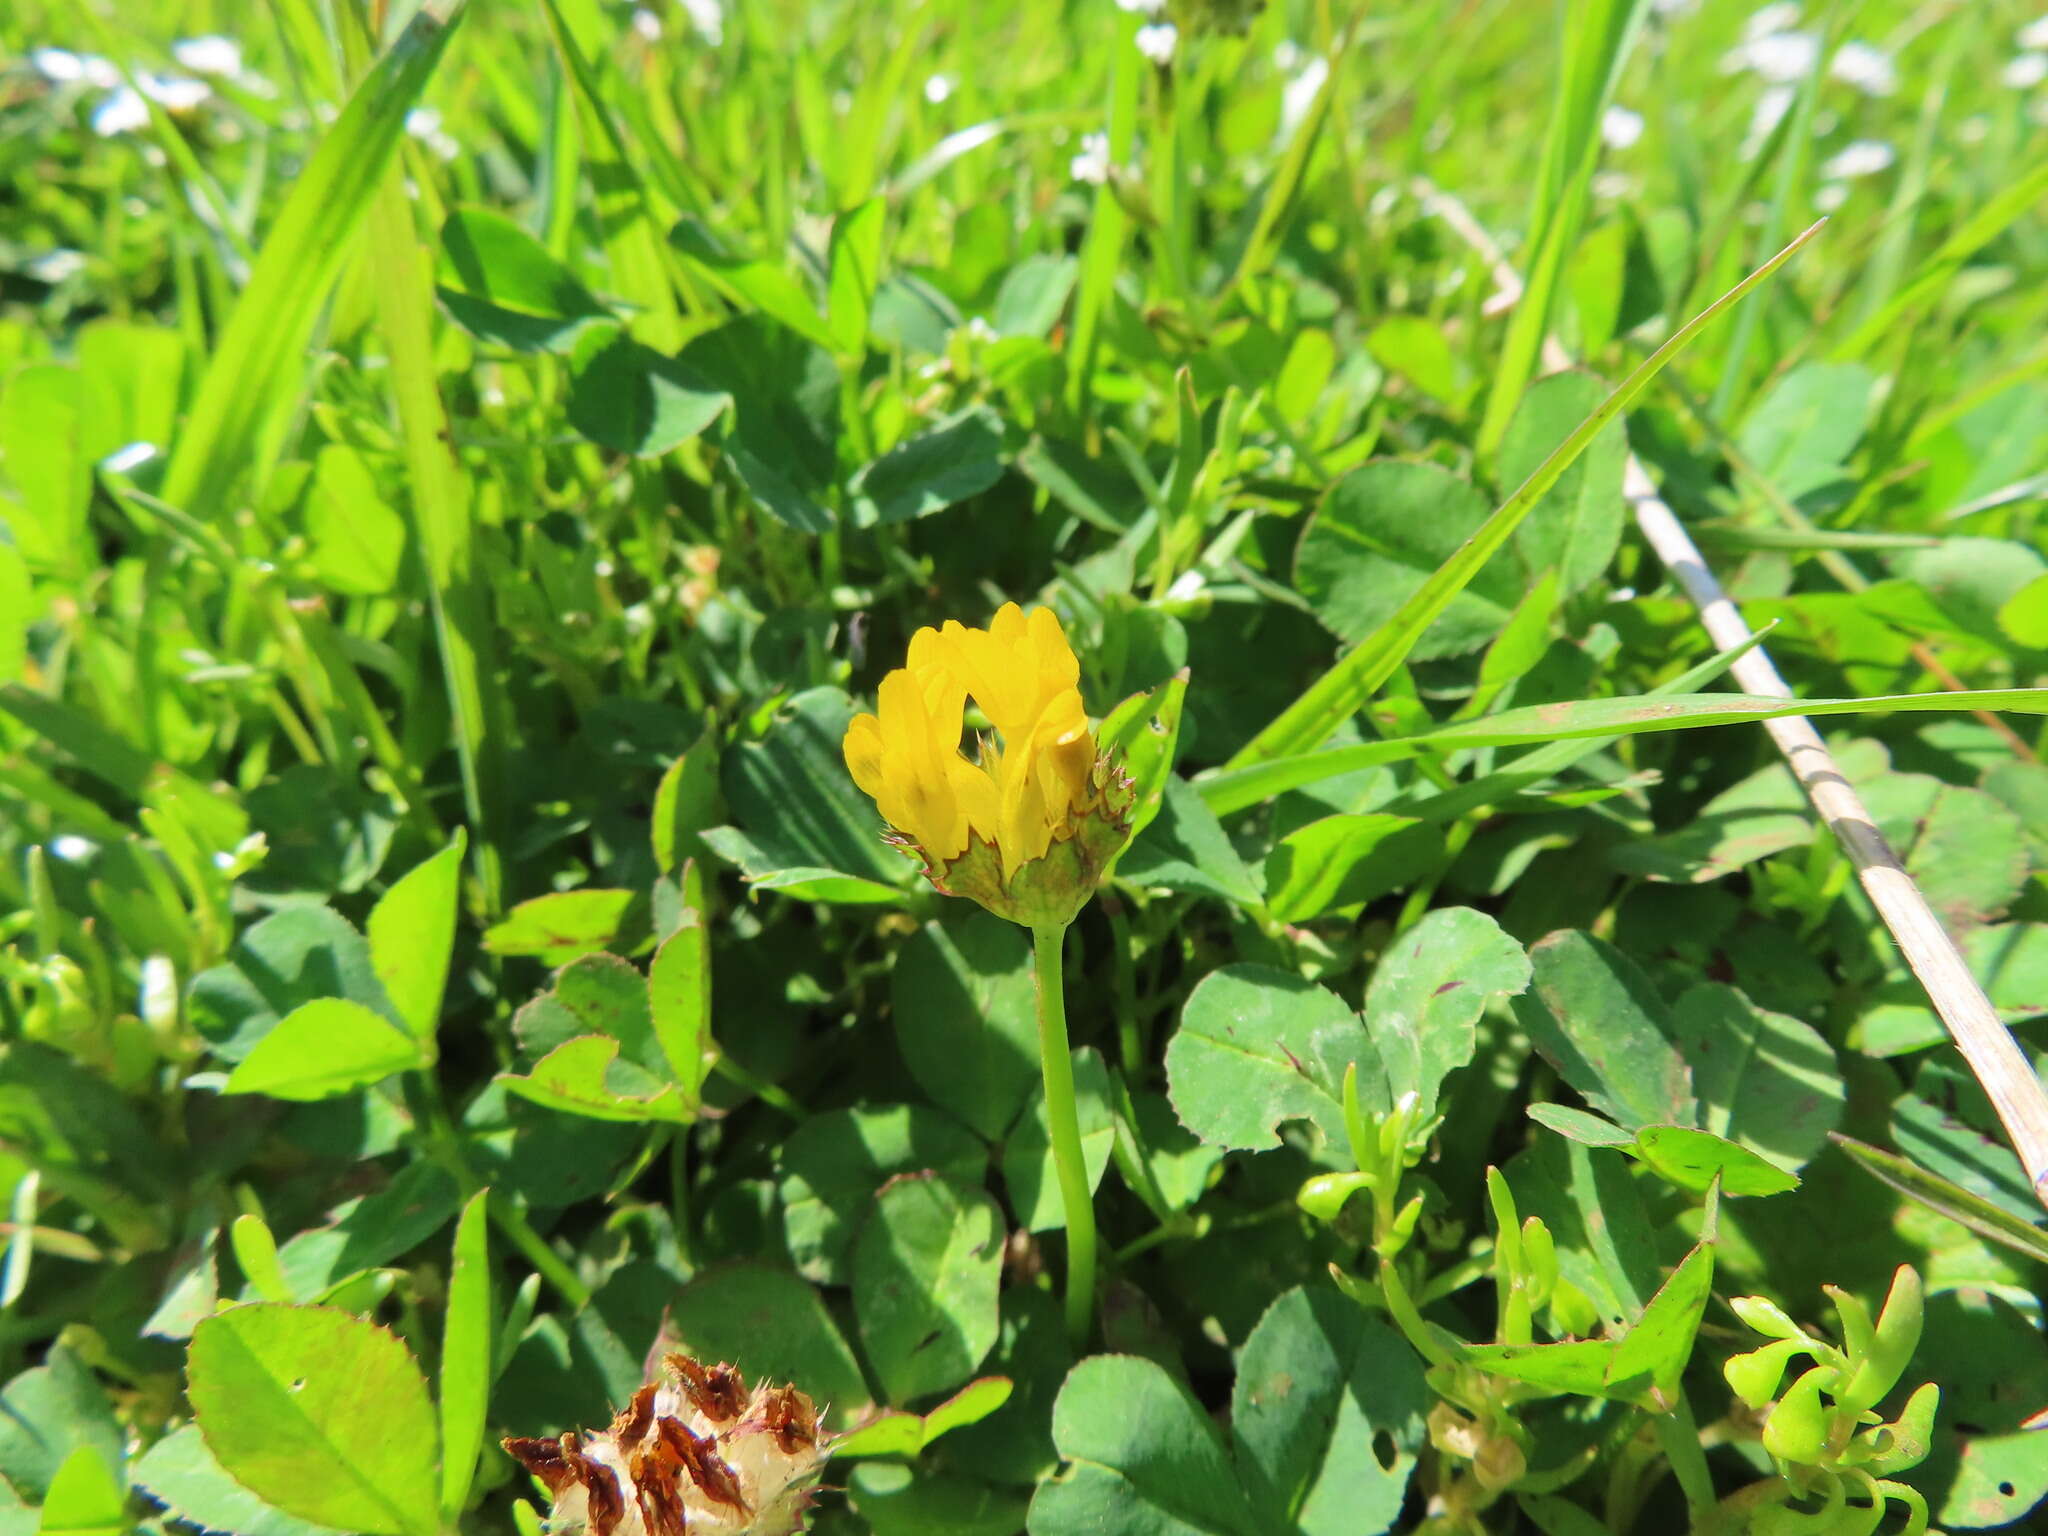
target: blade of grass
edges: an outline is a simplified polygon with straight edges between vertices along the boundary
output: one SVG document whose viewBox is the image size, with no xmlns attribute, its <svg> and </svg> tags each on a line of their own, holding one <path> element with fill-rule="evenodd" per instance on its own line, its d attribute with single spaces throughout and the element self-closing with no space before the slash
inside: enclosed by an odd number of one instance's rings
<svg viewBox="0 0 2048 1536">
<path fill-rule="evenodd" d="M 1237 265 L 1210 303 L 1213 314 L 1249 279 L 1263 273 L 1278 252 L 1280 232 L 1297 203 L 1309 161 L 1323 133 L 1351 44 L 1363 13 L 1354 16 L 1339 35 L 1320 85 L 1269 183 L 1255 223 Z"/>
<path fill-rule="evenodd" d="M 1808 719 L 1795 714 L 1765 721 L 1767 731 L 1821 820 L 1828 826 L 1856 871 L 1860 886 L 1902 953 L 1990 1102 L 2039 1200 L 2048 1207 L 2048 1093 L 1938 918 Z M 1756 638 L 1638 459 L 1632 454 L 1625 464 L 1623 491 L 1642 533 L 1697 609 L 1704 630 L 1719 645 L 1728 649 Z M 1766 652 L 1758 646 L 1732 670 L 1750 693 L 1790 700 L 1791 692 Z M 1471 225 L 1504 293 L 1518 296 L 1518 279 L 1476 225 Z M 1545 358 L 1556 368 L 1570 367 L 1571 359 L 1554 337 L 1545 341 Z"/>
<path fill-rule="evenodd" d="M 321 307 L 350 253 L 404 130 L 405 118 L 424 88 L 463 13 L 463 0 L 429 0 L 360 85 L 303 170 L 258 255 L 247 285 L 229 318 L 171 455 L 160 494 L 164 500 L 217 520 L 225 517 L 231 488 L 245 473 L 261 478 L 281 445 L 281 428 L 295 406 Z"/>
<path fill-rule="evenodd" d="M 1477 438 L 1478 452 L 1488 458 L 1496 451 L 1534 371 L 1567 258 L 1575 247 L 1601 149 L 1600 121 L 1642 21 L 1644 0 L 1583 0 L 1569 15 L 1556 100 L 1546 137 L 1531 210 L 1528 246 L 1533 253 L 1523 301 L 1511 315 Z"/>
<path fill-rule="evenodd" d="M 1772 194 L 1766 210 L 1761 243 L 1766 250 L 1782 238 L 1813 139 L 1812 125 L 1823 71 L 1818 60 L 1798 88 L 1799 93 L 1785 123 L 1783 132 L 1772 139 L 1777 153 Z M 1744 365 L 1759 316 L 1755 305 L 1738 315 L 1720 364 L 1711 410 L 1717 421 L 1728 422 L 1736 391 L 1743 380 Z"/>
<path fill-rule="evenodd" d="M 1907 314 L 1945 293 L 1966 261 L 2020 217 L 2038 208 L 2048 193 L 2048 159 L 2044 159 L 1964 220 L 1882 307 L 1835 348 L 1832 356 L 1835 361 L 1859 360 L 1896 331 Z"/>
<path fill-rule="evenodd" d="M 1900 1156 L 1833 1131 L 1829 1136 L 1857 1165 L 1889 1187 L 1987 1239 L 2042 1264 L 2048 1264 L 2048 1232 L 2026 1222 L 2009 1211 Z"/>
<path fill-rule="evenodd" d="M 493 630 L 474 550 L 473 513 L 467 483 L 450 443 L 450 425 L 433 362 L 432 269 L 401 184 L 394 177 L 379 194 L 371 219 L 371 251 L 380 274 L 380 321 L 390 358 L 389 376 L 402 434 L 415 536 L 421 550 L 436 638 L 450 707 L 467 820 L 473 837 L 484 911 L 493 916 L 500 910 L 503 888 L 496 814 L 499 753 L 509 745 L 505 729 L 493 728 L 508 715 L 499 705 L 492 666 Z"/>
<path fill-rule="evenodd" d="M 1211 770 L 1192 781 L 1205 803 L 1220 818 L 1278 794 L 1361 768 L 1393 761 L 1412 754 L 1401 752 L 1402 738 L 1330 748 L 1241 770 Z M 1523 784 L 1558 773 L 1600 746 L 1601 742 L 1563 741 L 1524 755 L 1505 769 L 1454 789 L 1437 800 L 1462 795 L 1494 780 L 1513 777 Z M 1718 653 L 1643 696 L 1650 699 L 1691 692 L 1724 673 L 1755 642 L 1734 650 Z M 1501 793 L 1511 793 L 1514 786 L 1502 785 Z M 1490 803 L 1486 797 L 1472 803 Z"/>
<path fill-rule="evenodd" d="M 648 345 L 669 351 L 680 345 L 683 334 L 682 318 L 654 202 L 631 160 L 623 133 L 608 106 L 597 74 L 579 45 L 557 0 L 542 0 L 549 31 L 571 83 L 582 133 L 583 170 L 594 192 L 596 220 L 611 268 L 612 286 L 617 296 L 641 307 L 645 313 L 634 329 Z"/>
<path fill-rule="evenodd" d="M 1305 752 L 1320 744 L 1371 698 L 1402 662 L 1418 638 L 1506 540 L 1531 509 L 1608 423 L 1620 415 L 1664 368 L 1715 319 L 1771 275 L 1814 236 L 1825 222 L 1820 220 L 1685 325 L 1627 378 L 1420 588 L 1387 623 L 1352 650 L 1234 756 L 1226 766 L 1233 770 Z"/>
<path fill-rule="evenodd" d="M 494 630 L 474 545 L 474 517 L 468 482 L 452 446 L 453 435 L 434 360 L 433 262 L 421 237 L 401 169 L 393 167 L 372 203 L 368 232 L 379 324 L 389 358 L 388 377 L 409 481 L 413 531 L 421 555 L 456 747 L 466 818 L 476 852 L 475 867 L 483 914 L 493 918 L 502 907 L 503 872 L 498 823 L 500 754 L 511 746 L 510 711 L 504 708 L 493 665 Z M 358 31 L 344 34 L 345 47 L 360 55 L 369 41 Z"/>
<path fill-rule="evenodd" d="M 1091 392 L 1094 356 L 1104 314 L 1112 293 L 1130 220 L 1107 178 L 1097 189 L 1083 252 L 1067 358 L 1066 398 L 1069 409 L 1082 414 Z M 1135 37 L 1141 16 L 1120 11 L 1111 61 L 1111 97 L 1107 126 L 1109 174 L 1113 178 L 1129 161 L 1137 117 L 1139 76 Z"/>
<path fill-rule="evenodd" d="M 465 1207 L 457 1225 L 451 1260 L 439 1375 L 439 1401 L 442 1436 L 441 1511 L 445 1526 L 454 1530 L 468 1501 L 485 1430 L 490 1389 L 494 1323 L 487 1209 L 488 1191 L 478 1191 Z"/>
</svg>

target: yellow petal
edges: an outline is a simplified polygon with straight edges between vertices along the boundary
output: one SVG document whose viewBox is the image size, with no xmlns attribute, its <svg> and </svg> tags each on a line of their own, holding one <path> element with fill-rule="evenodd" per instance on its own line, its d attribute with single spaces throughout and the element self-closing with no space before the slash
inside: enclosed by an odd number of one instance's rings
<svg viewBox="0 0 2048 1536">
<path fill-rule="evenodd" d="M 850 773 L 861 790 L 872 798 L 879 798 L 884 783 L 883 766 L 884 753 L 880 725 L 875 715 L 863 713 L 855 716 L 849 725 L 843 743 L 843 751 Z"/>
<path fill-rule="evenodd" d="M 949 766 L 951 787 L 967 828 L 990 844 L 1000 844 L 1000 806 L 996 781 L 983 769 L 956 757 Z"/>
<path fill-rule="evenodd" d="M 1049 691 L 1077 686 L 1079 678 L 1078 661 L 1067 640 L 1057 615 L 1050 608 L 1037 608 L 1029 616 L 1029 636 L 1041 685 Z"/>
</svg>

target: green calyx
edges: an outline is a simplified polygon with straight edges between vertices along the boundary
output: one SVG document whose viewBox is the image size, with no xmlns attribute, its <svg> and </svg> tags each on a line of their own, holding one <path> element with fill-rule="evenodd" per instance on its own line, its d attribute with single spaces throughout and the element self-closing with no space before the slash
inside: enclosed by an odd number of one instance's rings
<svg viewBox="0 0 2048 1536">
<path fill-rule="evenodd" d="M 921 863 L 928 879 L 940 893 L 972 899 L 994 914 L 1027 927 L 1064 926 L 1073 919 L 1092 896 L 1130 837 L 1130 811 L 1136 798 L 1134 785 L 1119 761 L 1099 756 L 1090 775 L 1095 794 L 1088 810 L 1077 814 L 1041 857 L 1026 862 L 1005 876 L 998 846 L 974 834 L 962 854 L 948 860 L 935 859 L 905 835 L 893 832 L 887 840 Z"/>
</svg>

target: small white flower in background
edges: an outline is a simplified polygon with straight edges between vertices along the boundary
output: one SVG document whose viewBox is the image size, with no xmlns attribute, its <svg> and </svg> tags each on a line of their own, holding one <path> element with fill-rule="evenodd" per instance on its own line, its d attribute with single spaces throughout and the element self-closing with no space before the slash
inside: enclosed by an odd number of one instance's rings
<svg viewBox="0 0 2048 1536">
<path fill-rule="evenodd" d="M 77 250 L 66 248 L 51 251 L 32 258 L 20 269 L 25 277 L 54 287 L 66 281 L 84 270 L 86 263 L 84 255 Z"/>
<path fill-rule="evenodd" d="M 1747 40 L 1723 56 L 1722 72 L 1750 71 L 1773 83 L 1784 84 L 1798 81 L 1810 74 L 1818 61 L 1821 46 L 1816 35 L 1807 32 L 1786 31 L 1771 33 Z"/>
<path fill-rule="evenodd" d="M 82 83 L 104 90 L 115 89 L 120 83 L 119 71 L 109 60 L 93 55 L 82 55 L 51 47 L 34 49 L 29 56 L 31 65 L 46 80 L 54 84 Z"/>
<path fill-rule="evenodd" d="M 724 41 L 724 12 L 719 0 L 679 0 L 695 30 L 712 46 L 719 46 Z"/>
<path fill-rule="evenodd" d="M 146 957 L 141 964 L 138 991 L 138 1014 L 149 1028 L 168 1031 L 176 1028 L 178 991 L 176 966 L 168 957 L 159 954 Z"/>
<path fill-rule="evenodd" d="M 1894 163 L 1897 155 L 1890 144 L 1875 140 L 1859 140 L 1850 144 L 1828 160 L 1821 168 L 1821 176 L 1831 180 L 1845 180 L 1881 173 Z"/>
<path fill-rule="evenodd" d="M 1644 129 L 1644 119 L 1640 114 L 1620 105 L 1610 105 L 1603 114 L 1601 122 L 1601 137 L 1610 148 L 1625 150 L 1638 142 Z"/>
<path fill-rule="evenodd" d="M 662 35 L 662 27 L 660 17 L 653 11 L 641 6 L 635 10 L 632 17 L 632 27 L 636 34 L 646 41 L 651 42 L 658 41 Z"/>
<path fill-rule="evenodd" d="M 1753 159 L 1790 109 L 1794 100 L 1794 92 L 1790 87 L 1774 86 L 1765 90 L 1758 98 L 1747 133 L 1739 152 L 1743 160 Z"/>
<path fill-rule="evenodd" d="M 2015 90 L 2030 90 L 2048 78 L 2048 52 L 2030 52 L 2017 55 L 2007 64 L 2000 77 L 2004 85 Z"/>
<path fill-rule="evenodd" d="M 130 87 L 123 85 L 114 90 L 94 109 L 90 121 L 94 132 L 101 137 L 111 137 L 146 129 L 150 120 L 147 104 L 139 93 Z"/>
<path fill-rule="evenodd" d="M 2023 51 L 2048 51 L 2048 13 L 2044 13 L 2041 17 L 2021 28 L 2016 34 L 2016 46 Z"/>
<path fill-rule="evenodd" d="M 144 73 L 137 76 L 141 92 L 149 99 L 173 113 L 187 112 L 194 109 L 211 97 L 212 90 L 204 81 L 179 77 L 167 77 Z"/>
<path fill-rule="evenodd" d="M 157 447 L 149 442 L 135 440 L 109 454 L 100 461 L 100 467 L 111 473 L 125 474 L 154 458 L 158 452 Z"/>
<path fill-rule="evenodd" d="M 139 89 L 123 84 L 111 91 L 94 110 L 91 119 L 92 128 L 98 136 L 107 137 L 140 131 L 148 127 L 150 120 L 146 98 L 174 114 L 193 110 L 211 96 L 211 88 L 201 80 L 140 74 L 136 77 Z"/>
<path fill-rule="evenodd" d="M 1070 176 L 1075 181 L 1092 185 L 1101 185 L 1107 181 L 1110 169 L 1108 138 L 1105 133 L 1090 133 L 1083 136 L 1080 152 L 1070 159 Z"/>
<path fill-rule="evenodd" d="M 1283 73 L 1291 74 L 1299 68 L 1309 56 L 1300 46 L 1290 39 L 1283 39 L 1276 47 L 1273 54 L 1273 62 L 1276 68 Z"/>
<path fill-rule="evenodd" d="M 174 114 L 193 110 L 211 96 L 211 88 L 201 80 L 140 74 L 136 77 L 139 89 L 122 84 L 104 98 L 92 114 L 91 124 L 96 135 L 107 137 L 140 131 L 148 127 L 150 120 L 146 98 Z"/>
<path fill-rule="evenodd" d="M 1294 131 L 1305 118 L 1327 79 L 1329 68 L 1328 61 L 1320 56 L 1309 57 L 1283 89 L 1280 131 L 1283 137 L 1291 137 Z"/>
<path fill-rule="evenodd" d="M 1874 45 L 1856 39 L 1843 44 L 1836 52 L 1830 64 L 1830 75 L 1871 96 L 1889 96 L 1897 88 L 1896 72 L 1890 56 Z"/>
<path fill-rule="evenodd" d="M 1128 13 L 1147 15 L 1156 15 L 1165 9 L 1167 0 L 1115 0 L 1118 8 Z"/>
<path fill-rule="evenodd" d="M 1139 52 L 1154 64 L 1163 67 L 1171 62 L 1177 42 L 1177 28 L 1169 22 L 1149 24 L 1139 28 L 1134 39 Z"/>
<path fill-rule="evenodd" d="M 240 45 L 231 38 L 218 35 L 209 35 L 173 42 L 172 54 L 180 66 L 197 74 L 221 77 L 235 77 L 242 73 L 243 56 Z"/>
<path fill-rule="evenodd" d="M 98 852 L 98 845 L 89 839 L 77 834 L 61 834 L 49 844 L 51 855 L 67 863 L 78 863 L 90 858 Z"/>
<path fill-rule="evenodd" d="M 1813 199 L 1815 208 L 1823 213 L 1833 213 L 1845 202 L 1851 189 L 1843 182 L 1830 182 L 1820 187 L 1816 192 Z"/>
<path fill-rule="evenodd" d="M 442 161 L 452 161 L 460 152 L 460 144 L 442 129 L 442 115 L 438 109 L 430 107 L 417 107 L 408 112 L 404 124 L 406 132 L 426 145 Z"/>
<path fill-rule="evenodd" d="M 955 89 L 955 83 L 951 77 L 943 74 L 934 74 L 928 78 L 923 87 L 923 93 L 927 102 L 933 105 L 940 105 L 950 98 Z"/>
<path fill-rule="evenodd" d="M 1752 40 L 1787 30 L 1797 23 L 1801 15 L 1801 6 L 1789 0 L 1779 0 L 1779 3 L 1768 4 L 1755 11 L 1744 24 L 1744 40 Z"/>
</svg>

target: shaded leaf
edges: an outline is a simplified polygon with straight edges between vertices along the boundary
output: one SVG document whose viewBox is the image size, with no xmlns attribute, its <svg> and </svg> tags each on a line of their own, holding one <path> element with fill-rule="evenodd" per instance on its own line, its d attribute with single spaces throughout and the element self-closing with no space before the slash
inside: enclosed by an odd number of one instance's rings
<svg viewBox="0 0 2048 1536">
<path fill-rule="evenodd" d="M 852 481 L 856 525 L 864 527 L 902 522 L 933 514 L 986 491 L 998 481 L 1003 469 L 1001 421 L 986 406 L 973 406 L 904 441 L 859 472 Z"/>
<path fill-rule="evenodd" d="M 784 1143 L 777 1157 L 784 1237 L 799 1272 L 820 1284 L 844 1284 L 855 1231 L 880 1188 L 896 1174 L 928 1170 L 968 1184 L 978 1184 L 987 1162 L 987 1149 L 972 1132 L 938 1111 L 919 1105 L 840 1109 L 808 1117 Z"/>
<path fill-rule="evenodd" d="M 1109 1536 L 1250 1536 L 1259 1528 L 1213 1423 L 1194 1400 L 1153 1361 L 1130 1356 L 1106 1355 L 1083 1360 L 1069 1375 L 1054 1407 L 1053 1434 L 1059 1453 L 1072 1464 L 1066 1472 L 1041 1484 L 1032 1500 L 1026 1527 L 1032 1536 L 1066 1536 L 1083 1531 Z"/>
<path fill-rule="evenodd" d="M 997 1294 L 1002 1263 L 1004 1230 L 1000 1212 L 984 1192 L 929 1173 L 898 1176 L 878 1194 L 856 1239 L 852 1263 L 854 1309 L 865 1351 L 890 1402 L 900 1405 L 966 1381 L 994 1345 L 998 1334 Z"/>
<path fill-rule="evenodd" d="M 1365 995 L 1364 1025 L 1387 1069 L 1383 1110 L 1408 1091 L 1417 1093 L 1422 1116 L 1433 1112 L 1444 1077 L 1471 1060 L 1475 1047 L 1477 1021 L 1485 1008 L 1527 988 L 1532 973 L 1525 951 L 1487 915 L 1464 907 L 1434 910 L 1389 946 L 1375 969 Z M 1360 1070 L 1361 1103 L 1366 1101 L 1366 1072 Z M 1407 1070 L 1396 1070 L 1397 1060 L 1414 1063 Z"/>
<path fill-rule="evenodd" d="M 892 1013 L 898 1044 L 911 1075 L 933 1100 L 992 1141 L 1002 1138 L 1040 1082 L 1035 994 L 1028 941 L 1019 927 L 982 911 L 950 912 L 945 920 L 926 924 L 902 946 L 891 982 Z"/>
<path fill-rule="evenodd" d="M 1198 984 L 1183 1006 L 1180 1025 L 1165 1053 L 1170 1095 L 1180 1121 L 1206 1143 L 1249 1150 L 1279 1145 L 1276 1127 L 1287 1119 L 1312 1118 L 1332 1140 L 1342 1143 L 1345 1133 L 1340 1095 L 1344 1069 L 1367 1051 L 1367 1037 L 1357 1015 L 1330 991 L 1291 974 L 1265 966 L 1242 964 L 1216 970 Z"/>
<path fill-rule="evenodd" d="M 1635 963 L 1601 940 L 1579 931 L 1551 933 L 1530 950 L 1535 987 L 1516 1002 L 1515 1012 L 1535 1046 L 1567 1082 L 1598 1109 L 1628 1128 L 1650 1123 L 1690 1124 L 1695 1118 L 1689 1070 L 1672 1041 L 1669 1014 L 1650 982 Z"/>
<path fill-rule="evenodd" d="M 659 457 L 706 430 L 732 405 L 731 395 L 677 360 L 636 341 L 613 325 L 593 329 L 577 342 L 571 363 L 567 413 L 570 423 L 587 438 L 605 447 L 642 457 Z"/>
<path fill-rule="evenodd" d="M 869 1404 L 869 1393 L 853 1354 L 816 1291 L 790 1272 L 755 1263 L 736 1263 L 702 1272 L 675 1294 L 670 1318 L 680 1345 L 700 1359 L 729 1361 L 741 1367 L 750 1380 L 771 1379 L 801 1383 L 833 1426 L 847 1426 Z"/>
<path fill-rule="evenodd" d="M 1303 536 L 1295 561 L 1295 582 L 1319 619 L 1344 641 L 1361 642 L 1382 629 L 1487 519 L 1491 509 L 1481 491 L 1439 465 L 1386 460 L 1368 463 L 1333 484 Z M 1413 648 L 1417 658 L 1453 655 L 1475 648 L 1499 632 L 1519 598 L 1519 579 L 1506 562 L 1490 562 L 1454 597 Z"/>
<path fill-rule="evenodd" d="M 1737 988 L 1701 983 L 1682 994 L 1672 1009 L 1672 1037 L 1689 1064 L 1704 1129 L 1741 1144 L 1787 1170 L 1796 1170 L 1821 1149 L 1840 1118 L 1846 1091 L 1832 1049 L 1821 1035 L 1799 1019 L 1755 1007 Z"/>
<path fill-rule="evenodd" d="M 1534 506 L 1514 536 L 1515 547 L 1533 573 L 1555 567 L 1563 594 L 1579 592 L 1603 574 L 1619 546 L 1625 513 L 1621 481 L 1629 447 L 1619 420 L 1600 431 L 1580 456 Z M 1500 444 L 1497 476 L 1503 486 L 1520 485 L 1608 394 L 1602 381 L 1585 372 L 1565 371 L 1536 381 L 1524 396 Z"/>
<path fill-rule="evenodd" d="M 1264 1528 L 1318 1536 L 1371 1536 L 1390 1527 L 1400 1513 L 1423 1437 L 1423 1420 L 1431 1399 L 1416 1352 L 1392 1327 L 1325 1283 L 1286 1291 L 1265 1313 L 1239 1354 L 1231 1423 L 1245 1485 Z M 1378 1443 L 1383 1435 L 1392 1449 L 1391 1464 Z"/>
<path fill-rule="evenodd" d="M 562 262 L 512 218 L 483 206 L 452 209 L 442 225 L 438 295 L 456 322 L 482 339 L 523 351 L 555 350 L 570 344 L 585 326 L 609 313 Z"/>
</svg>

